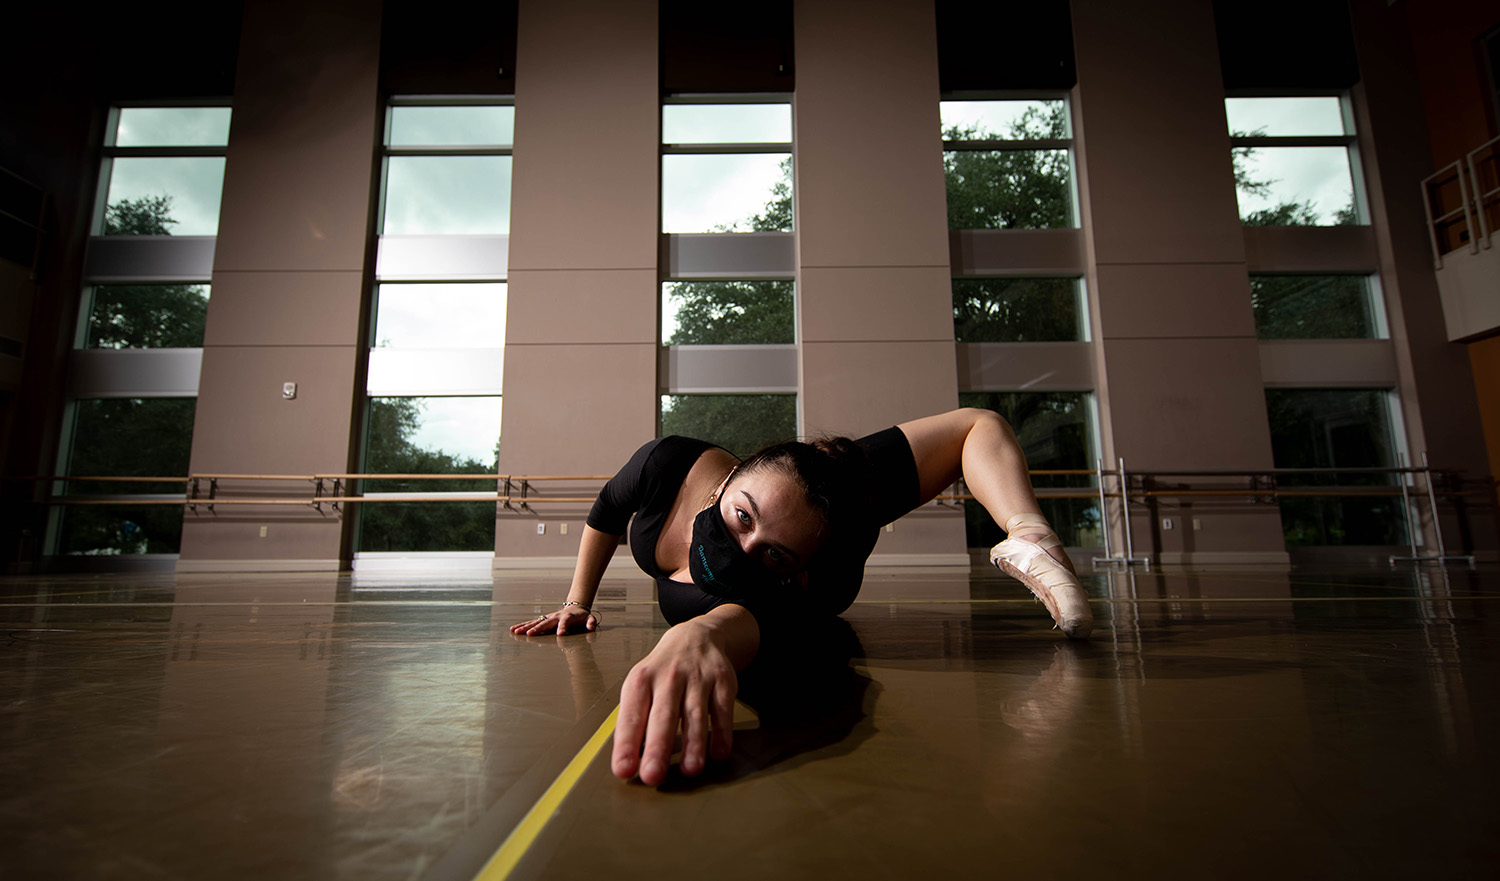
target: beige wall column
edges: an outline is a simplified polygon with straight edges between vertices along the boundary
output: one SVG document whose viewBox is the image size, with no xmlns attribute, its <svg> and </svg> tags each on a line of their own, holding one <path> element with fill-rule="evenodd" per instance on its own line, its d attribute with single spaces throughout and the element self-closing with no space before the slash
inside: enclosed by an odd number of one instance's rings
<svg viewBox="0 0 1500 881">
<path fill-rule="evenodd" d="M 808 435 L 829 432 L 857 435 L 957 406 L 957 380 L 940 122 L 935 10 L 930 2 L 805 0 L 796 4 L 795 180 L 801 430 Z M 884 534 L 877 554 L 964 554 L 962 517 L 924 513 L 906 518 L 893 533 Z"/>
<path fill-rule="evenodd" d="M 659 116 L 657 3 L 651 0 L 527 0 L 519 9 L 516 75 L 516 107 L 503 417 L 499 464 L 502 474 L 611 474 L 656 433 L 658 286 Z M 542 562 L 567 564 L 575 554 L 585 506 L 542 505 L 539 514 L 501 512 L 496 530 L 497 566 Z M 580 490 L 545 484 L 543 493 L 579 495 Z M 536 534 L 539 521 L 548 527 L 544 535 Z"/>
<path fill-rule="evenodd" d="M 1089 254 L 1095 347 L 1098 354 L 1103 453 L 1108 461 L 1120 455 L 1132 469 L 1260 469 L 1273 464 L 1242 229 L 1238 213 L 1212 4 L 1198 0 L 1158 0 L 1125 5 L 1107 0 L 1073 0 L 1072 12 L 1078 71 L 1075 95 L 1082 219 Z M 1190 559 L 1224 562 L 1285 560 L 1277 507 L 1235 503 L 1197 504 L 1177 517 L 1174 532 L 1160 533 L 1157 518 L 1144 515 L 1133 521 L 1137 549 L 1156 543 L 1164 563 Z"/>
<path fill-rule="evenodd" d="M 243 26 L 190 466 L 193 473 L 303 474 L 344 472 L 350 463 L 352 410 L 362 350 L 360 332 L 372 214 L 373 164 L 379 132 L 378 72 L 380 4 L 376 0 L 271 0 L 247 5 Z M 233 569 L 240 560 L 254 570 L 336 568 L 340 554 L 341 517 L 329 510 L 220 506 L 212 513 L 201 507 L 185 516 L 179 569 Z M 219 481 L 221 497 L 306 495 L 311 487 L 306 481 Z M 296 399 L 283 400 L 284 382 L 297 382 Z"/>
</svg>

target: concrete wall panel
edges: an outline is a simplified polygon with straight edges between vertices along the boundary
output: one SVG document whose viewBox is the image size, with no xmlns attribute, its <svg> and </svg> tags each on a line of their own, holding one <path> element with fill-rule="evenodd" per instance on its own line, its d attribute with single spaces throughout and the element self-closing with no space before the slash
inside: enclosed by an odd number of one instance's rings
<svg viewBox="0 0 1500 881">
<path fill-rule="evenodd" d="M 615 343 L 656 343 L 659 335 L 656 301 L 660 291 L 655 270 L 639 269 L 610 271 L 550 271 L 514 270 L 509 277 L 507 311 L 507 337 L 514 342 L 530 344 Z"/>
<path fill-rule="evenodd" d="M 1204 337 L 1237 337 L 1253 339 L 1256 333 L 1247 276 L 1243 264 L 1170 263 L 1166 264 L 1100 264 L 1096 273 L 1101 328 L 1107 338 Z"/>
<path fill-rule="evenodd" d="M 246 5 L 223 192 L 221 219 L 215 261 L 215 272 L 233 270 L 360 270 L 364 263 L 370 219 L 369 205 L 380 126 L 380 108 L 376 88 L 379 60 L 380 3 L 376 0 L 330 0 L 313 4 L 283 0 Z"/>
<path fill-rule="evenodd" d="M 364 291 L 364 273 L 356 270 L 333 272 L 220 272 L 215 276 L 210 298 L 215 319 L 206 326 L 204 346 L 280 345 L 356 346 L 364 342 L 358 338 Z"/>
<path fill-rule="evenodd" d="M 1241 227 L 1221 219 L 1238 216 L 1212 5 L 1194 0 L 1162 0 L 1148 4 L 1124 4 L 1101 0 L 1074 0 L 1072 17 L 1077 55 L 1079 136 L 1088 166 L 1087 204 L 1092 215 L 1094 252 L 1099 263 L 1244 262 Z"/>
<path fill-rule="evenodd" d="M 1255 340 L 1193 339 L 1107 340 L 1102 348 L 1108 365 L 1116 455 L 1126 457 L 1129 467 L 1145 469 L 1250 469 L 1271 466 L 1269 427 L 1265 410 L 1259 350 Z"/>
<path fill-rule="evenodd" d="M 560 0 L 546 3 L 522 3 L 519 12 L 510 266 L 513 270 L 573 268 L 652 269 L 656 267 L 659 192 L 658 21 L 655 0 Z"/>
<path fill-rule="evenodd" d="M 657 346 L 645 344 L 625 345 L 514 345 L 507 347 L 505 361 L 506 390 L 499 462 L 501 473 L 528 474 L 613 474 L 639 445 L 655 436 Z"/>
<path fill-rule="evenodd" d="M 957 407 L 956 358 L 953 342 L 832 342 L 803 344 L 802 355 L 804 434 L 832 433 L 859 436 L 899 423 Z"/>
<path fill-rule="evenodd" d="M 951 299 L 951 276 L 946 266 L 928 267 L 873 267 L 828 269 L 805 266 L 799 278 L 799 306 L 800 336 L 804 342 L 843 341 L 914 340 L 951 341 L 954 333 Z"/>
<path fill-rule="evenodd" d="M 795 5 L 797 90 L 794 106 L 796 147 L 796 196 L 800 262 L 803 267 L 877 266 L 946 266 L 948 258 L 945 193 L 942 174 L 935 14 L 931 2 L 812 0 Z"/>
</svg>

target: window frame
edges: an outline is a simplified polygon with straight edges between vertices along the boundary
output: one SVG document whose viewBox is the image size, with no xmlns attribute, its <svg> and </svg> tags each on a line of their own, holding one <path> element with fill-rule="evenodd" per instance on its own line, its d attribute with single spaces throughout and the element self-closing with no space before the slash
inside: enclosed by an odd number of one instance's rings
<svg viewBox="0 0 1500 881">
<path fill-rule="evenodd" d="M 232 101 L 226 98 L 204 98 L 195 100 L 153 101 L 122 101 L 112 103 L 108 109 L 94 202 L 94 209 L 90 225 L 90 237 L 106 237 L 104 233 L 107 205 L 114 160 L 124 158 L 226 158 L 228 136 L 224 145 L 188 146 L 116 146 L 120 113 L 121 109 L 144 108 L 225 108 L 230 110 L 232 127 Z M 109 238 L 140 239 L 157 238 L 153 236 L 108 236 Z"/>
<path fill-rule="evenodd" d="M 1368 226 L 1372 223 L 1359 148 L 1359 131 L 1356 125 L 1353 104 L 1348 90 L 1261 90 L 1236 89 L 1225 91 L 1226 122 L 1225 131 L 1230 134 L 1231 157 L 1237 148 L 1345 147 L 1351 181 L 1351 194 L 1354 210 L 1355 226 Z M 1234 136 L 1229 130 L 1227 122 L 1227 100 L 1250 98 L 1338 98 L 1344 135 L 1288 135 L 1245 137 Z"/>
<path fill-rule="evenodd" d="M 1081 229 L 1081 216 L 1075 131 L 1077 127 L 1070 92 L 1063 90 L 1038 90 L 1034 91 L 968 92 L 961 91 L 942 94 L 939 99 L 939 111 L 941 120 L 941 103 L 953 102 L 1062 101 L 1070 137 L 1063 139 L 990 139 L 942 140 L 942 150 L 945 156 L 951 152 L 1029 152 L 1061 150 L 1065 153 L 1068 165 L 1068 211 L 1067 224 L 1060 227 L 1007 227 L 998 231 L 1046 229 Z M 943 131 L 940 122 L 939 135 Z"/>
<path fill-rule="evenodd" d="M 514 132 L 511 145 L 394 145 L 390 143 L 395 109 L 399 107 L 448 106 L 469 106 L 473 107 L 502 106 L 514 107 L 514 96 L 494 95 L 403 95 L 389 97 L 385 103 L 380 150 L 380 176 L 375 221 L 376 236 L 385 237 L 385 230 L 389 176 L 389 160 L 394 157 L 454 157 L 513 156 Z M 391 235 L 438 236 L 451 234 L 437 233 L 400 233 Z M 483 233 L 478 235 L 509 235 L 509 223 L 505 233 Z M 515 171 L 512 165 L 512 183 Z"/>
<path fill-rule="evenodd" d="M 665 197 L 661 192 L 666 172 L 666 157 L 672 155 L 714 155 L 783 154 L 795 161 L 794 147 L 796 138 L 793 95 L 789 93 L 730 94 L 726 93 L 694 93 L 667 95 L 661 98 L 659 108 L 671 105 L 721 105 L 768 104 L 785 105 L 791 118 L 791 142 L 773 142 L 672 143 L 665 140 L 665 112 L 658 111 L 659 156 L 658 161 L 658 207 L 657 230 L 660 235 L 732 235 L 738 233 L 701 231 L 685 233 L 670 232 L 663 229 L 665 217 Z M 792 231 L 796 230 L 795 207 L 795 185 L 794 181 Z"/>
</svg>

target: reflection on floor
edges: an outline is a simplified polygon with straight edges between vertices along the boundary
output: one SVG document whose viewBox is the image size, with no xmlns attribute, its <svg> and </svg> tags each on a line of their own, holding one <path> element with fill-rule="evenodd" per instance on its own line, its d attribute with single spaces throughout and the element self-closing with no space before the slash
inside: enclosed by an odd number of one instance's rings
<svg viewBox="0 0 1500 881">
<path fill-rule="evenodd" d="M 1500 855 L 1500 568 L 1428 570 L 1098 572 L 1088 579 L 1100 623 L 1088 644 L 1066 643 L 1017 585 L 996 575 L 873 574 L 845 622 L 763 660 L 743 678 L 734 756 L 695 781 L 675 776 L 658 789 L 609 777 L 606 747 L 524 854 L 511 877 L 875 877 L 1092 875 L 1098 877 L 1492 877 Z M 5 878 L 471 878 L 605 719 L 625 674 L 664 630 L 649 584 L 619 564 L 600 595 L 605 627 L 591 636 L 516 640 L 504 627 L 559 603 L 568 585 L 564 575 L 372 579 L 343 576 L 94 576 L 0 579 L 0 850 Z"/>
</svg>

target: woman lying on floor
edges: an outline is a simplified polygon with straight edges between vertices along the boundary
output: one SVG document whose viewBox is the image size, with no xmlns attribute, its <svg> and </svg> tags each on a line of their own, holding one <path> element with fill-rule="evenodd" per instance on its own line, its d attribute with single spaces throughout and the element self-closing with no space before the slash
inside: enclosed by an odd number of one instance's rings
<svg viewBox="0 0 1500 881">
<path fill-rule="evenodd" d="M 1041 600 L 1067 637 L 1087 638 L 1093 617 L 1072 565 L 1040 510 L 1029 482 L 1025 459 L 1008 424 L 992 411 L 962 409 L 907 422 L 858 440 L 843 438 L 776 444 L 741 461 L 722 448 L 696 440 L 671 436 L 646 443 L 602 490 L 588 518 L 568 598 L 557 611 L 511 627 L 512 633 L 530 635 L 595 629 L 597 619 L 589 612 L 602 576 L 628 526 L 632 553 L 642 569 L 656 579 L 660 609 L 672 626 L 649 654 L 632 669 L 623 686 L 612 761 L 614 774 L 653 785 L 664 781 L 679 726 L 682 734 L 682 773 L 694 777 L 711 757 L 728 757 L 738 676 L 766 643 L 793 637 L 800 624 L 843 612 L 856 597 L 880 528 L 930 500 L 960 477 L 1008 536 L 991 551 L 991 562 L 1022 582 Z"/>
</svg>

